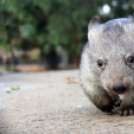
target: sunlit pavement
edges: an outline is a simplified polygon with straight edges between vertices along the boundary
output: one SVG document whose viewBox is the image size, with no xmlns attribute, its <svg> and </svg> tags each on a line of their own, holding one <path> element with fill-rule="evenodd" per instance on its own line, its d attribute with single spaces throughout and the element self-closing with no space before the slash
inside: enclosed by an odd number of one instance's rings
<svg viewBox="0 0 134 134">
<path fill-rule="evenodd" d="M 111 115 L 104 113 L 99 110 L 91 103 L 90 103 L 88 99 L 84 94 L 78 82 L 78 74 L 79 76 L 78 70 L 73 70 L 71 71 L 55 71 L 35 73 L 5 73 L 0 76 L 0 134 L 61 134 L 118 134 L 120 133 L 125 134 L 129 134 L 134 133 L 134 116 L 121 117 L 116 114 L 115 115 Z"/>
</svg>

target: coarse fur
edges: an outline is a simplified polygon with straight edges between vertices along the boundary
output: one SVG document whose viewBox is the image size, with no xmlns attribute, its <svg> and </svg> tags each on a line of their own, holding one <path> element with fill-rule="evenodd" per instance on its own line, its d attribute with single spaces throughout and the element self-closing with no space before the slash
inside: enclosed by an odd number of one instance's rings
<svg viewBox="0 0 134 134">
<path fill-rule="evenodd" d="M 81 56 L 80 69 L 80 77 L 81 85 L 84 90 L 84 91 L 89 98 L 96 106 L 97 107 L 103 111 L 110 112 L 111 112 L 116 103 L 120 101 L 119 96 L 120 94 L 124 95 L 124 99 L 122 101 L 120 106 L 119 113 L 121 115 L 130 115 L 134 114 L 134 64 L 129 65 L 126 63 L 126 59 L 130 56 L 134 56 L 134 17 L 131 19 L 124 18 L 111 20 L 105 23 L 101 24 L 99 20 L 96 16 L 89 24 L 88 29 L 88 41 L 86 45 L 85 45 Z M 120 81 L 125 85 L 126 89 L 126 90 L 120 93 L 113 91 L 113 86 L 116 81 Z M 102 68 L 98 67 L 97 62 L 99 60 L 103 61 L 104 65 L 106 65 Z"/>
</svg>

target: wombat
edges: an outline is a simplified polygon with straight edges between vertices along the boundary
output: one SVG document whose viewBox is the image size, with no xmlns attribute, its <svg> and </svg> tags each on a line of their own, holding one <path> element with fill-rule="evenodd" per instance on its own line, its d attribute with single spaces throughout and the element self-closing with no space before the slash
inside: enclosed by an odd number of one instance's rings
<svg viewBox="0 0 134 134">
<path fill-rule="evenodd" d="M 88 26 L 88 41 L 84 48 L 82 52 L 80 66 L 80 77 L 81 85 L 89 99 L 94 103 L 96 107 L 103 111 L 108 112 L 112 112 L 114 108 L 119 104 L 119 108 L 118 112 L 120 116 L 134 115 L 134 14 L 132 18 L 133 19 L 123 18 L 110 20 L 105 23 L 101 24 L 98 17 L 94 17 L 90 22 Z M 123 95 L 123 99 L 124 100 L 120 101 L 120 95 Z"/>
</svg>

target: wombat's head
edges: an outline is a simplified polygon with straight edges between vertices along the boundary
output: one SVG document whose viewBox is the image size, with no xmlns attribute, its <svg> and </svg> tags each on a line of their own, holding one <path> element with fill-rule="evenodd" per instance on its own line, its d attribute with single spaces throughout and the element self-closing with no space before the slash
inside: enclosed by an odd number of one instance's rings
<svg viewBox="0 0 134 134">
<path fill-rule="evenodd" d="M 91 69 L 93 74 L 94 74 L 95 79 L 97 79 L 103 88 L 117 94 L 121 94 L 127 92 L 125 91 L 131 90 L 134 86 L 134 17 L 131 19 L 124 18 L 120 19 L 111 20 L 101 25 L 99 19 L 96 17 L 90 21 L 88 28 L 88 36 L 89 44 L 90 51 L 89 49 L 90 65 L 90 69 Z"/>
</svg>

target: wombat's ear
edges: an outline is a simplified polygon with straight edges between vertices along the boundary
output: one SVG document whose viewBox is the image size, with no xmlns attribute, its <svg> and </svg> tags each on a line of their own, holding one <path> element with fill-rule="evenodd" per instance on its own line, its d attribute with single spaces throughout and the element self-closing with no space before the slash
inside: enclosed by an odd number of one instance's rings
<svg viewBox="0 0 134 134">
<path fill-rule="evenodd" d="M 100 20 L 97 16 L 93 18 L 89 23 L 88 27 L 88 31 L 93 27 L 96 25 L 100 24 Z"/>
<path fill-rule="evenodd" d="M 134 24 L 134 14 L 133 12 L 132 21 Z"/>
</svg>

